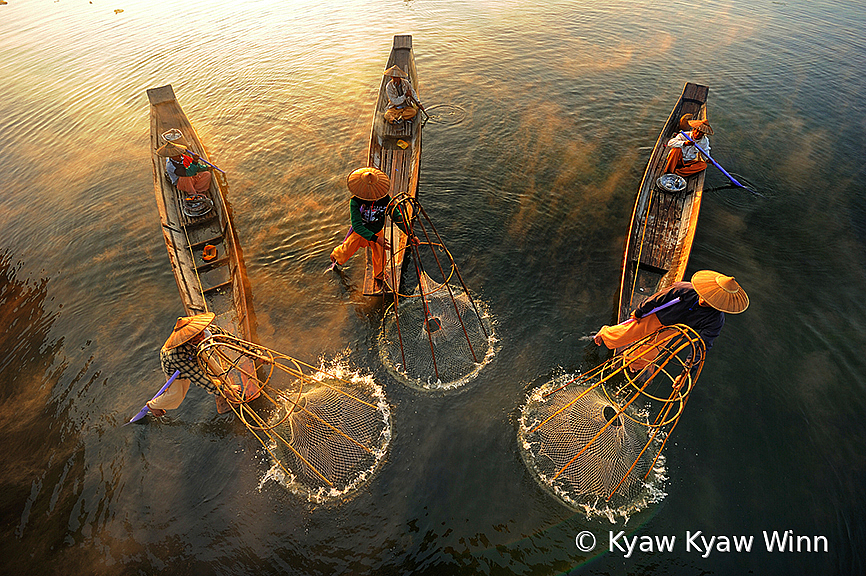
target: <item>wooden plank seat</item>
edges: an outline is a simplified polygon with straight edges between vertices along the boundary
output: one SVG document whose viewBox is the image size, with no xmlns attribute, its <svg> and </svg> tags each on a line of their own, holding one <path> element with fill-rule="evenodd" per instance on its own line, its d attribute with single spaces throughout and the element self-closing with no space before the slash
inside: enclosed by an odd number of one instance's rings
<svg viewBox="0 0 866 576">
<path fill-rule="evenodd" d="M 415 118 L 409 121 L 405 121 L 399 124 L 391 124 L 387 122 L 382 117 L 382 128 L 380 134 L 386 139 L 403 139 L 408 140 L 412 138 L 413 132 L 413 126 L 414 122 L 418 121 L 420 116 L 420 110 Z"/>
</svg>

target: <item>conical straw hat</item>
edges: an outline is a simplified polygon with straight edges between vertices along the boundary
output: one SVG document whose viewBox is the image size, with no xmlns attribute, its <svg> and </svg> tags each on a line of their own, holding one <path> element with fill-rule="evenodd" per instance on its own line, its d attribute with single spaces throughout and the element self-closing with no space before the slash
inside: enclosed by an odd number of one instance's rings
<svg viewBox="0 0 866 576">
<path fill-rule="evenodd" d="M 704 134 L 709 135 L 713 135 L 713 130 L 707 120 L 687 120 L 688 124 L 693 128 Z"/>
<path fill-rule="evenodd" d="M 189 341 L 209 326 L 213 321 L 215 317 L 214 313 L 209 312 L 187 317 L 179 317 L 171 334 L 164 345 L 165 350 L 175 348 Z"/>
<path fill-rule="evenodd" d="M 168 142 L 157 149 L 157 154 L 162 157 L 171 157 L 180 155 L 186 152 L 187 148 L 183 146 L 177 144 L 173 142 Z"/>
<path fill-rule="evenodd" d="M 690 122 L 693 118 L 693 113 L 687 113 L 682 115 L 679 121 L 679 127 L 681 131 L 686 131 L 690 130 L 689 120 Z"/>
<path fill-rule="evenodd" d="M 391 77 L 407 78 L 408 77 L 399 66 L 395 65 L 385 70 L 384 75 Z"/>
<path fill-rule="evenodd" d="M 708 270 L 702 270 L 693 275 L 691 282 L 698 295 L 714 308 L 726 313 L 737 314 L 746 310 L 749 305 L 749 297 L 732 276 L 723 275 L 717 272 Z"/>
<path fill-rule="evenodd" d="M 389 193 L 390 187 L 390 179 L 384 172 L 372 167 L 364 167 L 356 170 L 349 175 L 347 179 L 347 185 L 352 195 L 364 200 L 371 201 L 375 201 L 385 197 Z"/>
</svg>

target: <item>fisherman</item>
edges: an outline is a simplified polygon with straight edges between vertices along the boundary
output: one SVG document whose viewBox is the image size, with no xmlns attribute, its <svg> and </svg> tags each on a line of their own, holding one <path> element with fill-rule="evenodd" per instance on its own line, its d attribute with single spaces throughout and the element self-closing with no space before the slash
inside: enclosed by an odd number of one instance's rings
<svg viewBox="0 0 866 576">
<path fill-rule="evenodd" d="M 210 186 L 212 177 L 209 166 L 200 161 L 200 157 L 184 146 L 172 142 L 168 142 L 157 150 L 157 154 L 162 157 L 166 157 L 166 172 L 170 181 L 179 190 L 191 196 L 197 194 L 203 194 L 207 192 Z"/>
<path fill-rule="evenodd" d="M 172 332 L 160 351 L 161 367 L 167 378 L 179 369 L 180 374 L 164 393 L 147 403 L 148 407 L 155 416 L 163 416 L 166 410 L 178 408 L 185 398 L 191 382 L 196 384 L 215 396 L 218 414 L 223 414 L 230 410 L 229 402 L 236 404 L 241 402 L 245 391 L 247 401 L 253 400 L 259 393 L 259 389 L 249 384 L 244 392 L 239 384 L 222 382 L 209 376 L 202 370 L 198 357 L 198 346 L 213 336 L 227 334 L 213 323 L 216 314 L 208 312 L 178 319 Z M 216 373 L 222 371 L 216 366 Z"/>
<path fill-rule="evenodd" d="M 693 275 L 690 282 L 677 282 L 647 299 L 630 315 L 636 320 L 612 326 L 603 326 L 593 338 L 599 347 L 603 344 L 610 349 L 625 347 L 656 331 L 665 326 L 684 324 L 692 328 L 703 340 L 707 352 L 711 349 L 725 322 L 725 313 L 738 314 L 746 310 L 749 304 L 749 297 L 733 277 L 708 270 L 702 270 Z M 677 303 L 651 314 L 649 312 L 670 301 L 679 298 Z M 641 368 L 646 362 L 633 363 L 632 368 Z"/>
<path fill-rule="evenodd" d="M 412 103 L 418 103 L 418 98 L 407 76 L 399 66 L 395 65 L 385 70 L 384 75 L 390 77 L 390 81 L 385 85 L 386 92 L 389 102 L 384 117 L 386 121 L 392 124 L 399 124 L 410 120 L 416 116 L 417 110 Z"/>
<path fill-rule="evenodd" d="M 391 199 L 390 194 L 390 180 L 386 174 L 374 167 L 364 167 L 354 171 L 347 177 L 347 186 L 352 195 L 350 202 L 350 214 L 351 226 L 348 234 L 342 243 L 333 250 L 330 256 L 332 267 L 343 266 L 360 247 L 371 247 L 374 280 L 374 292 L 382 291 L 384 284 L 384 258 L 385 250 L 390 248 L 383 231 L 386 216 Z M 404 233 L 408 233 L 399 212 L 392 211 L 389 215 L 393 218 L 395 223 Z"/>
<path fill-rule="evenodd" d="M 681 132 L 667 142 L 667 146 L 671 149 L 668 156 L 665 173 L 674 173 L 683 177 L 687 177 L 705 170 L 707 166 L 706 160 L 693 143 L 688 140 Z M 689 137 L 693 140 L 708 154 L 710 150 L 709 135 L 713 135 L 713 130 L 707 120 L 687 120 L 683 117 L 680 124 L 687 123 L 691 130 Z"/>
</svg>

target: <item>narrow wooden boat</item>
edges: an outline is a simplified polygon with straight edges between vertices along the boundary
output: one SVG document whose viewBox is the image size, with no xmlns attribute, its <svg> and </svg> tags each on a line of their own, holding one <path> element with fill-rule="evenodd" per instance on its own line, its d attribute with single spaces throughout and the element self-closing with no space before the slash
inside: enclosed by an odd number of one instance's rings
<svg viewBox="0 0 866 576">
<path fill-rule="evenodd" d="M 180 131 L 186 145 L 203 159 L 209 161 L 207 152 L 179 104 L 171 85 L 146 90 L 150 104 L 151 152 L 155 193 L 164 238 L 174 274 L 186 314 L 191 315 L 207 312 L 216 314 L 215 324 L 243 340 L 252 341 L 256 339 L 249 284 L 240 248 L 232 222 L 230 208 L 225 199 L 227 184 L 224 175 L 214 169 L 206 202 L 198 202 L 191 206 L 184 199 L 186 195 L 172 185 L 166 174 L 166 158 L 158 156 L 156 150 L 166 142 L 163 135 L 174 130 Z M 206 245 L 216 247 L 216 256 L 206 261 L 204 255 Z"/>
<path fill-rule="evenodd" d="M 385 86 L 390 79 L 383 75 L 377 100 L 374 108 L 368 158 L 368 166 L 377 168 L 388 175 L 391 181 L 390 196 L 393 200 L 405 194 L 413 198 L 417 196 L 421 149 L 422 111 L 412 121 L 393 126 L 382 118 L 387 109 L 388 99 Z M 387 239 L 393 247 L 393 267 L 390 253 L 386 250 L 385 271 L 385 292 L 399 290 L 405 260 L 407 237 L 386 219 L 384 230 Z M 418 77 L 414 59 L 411 35 L 396 35 L 393 39 L 393 45 L 384 70 L 396 65 L 406 72 L 415 91 L 420 96 Z M 369 247 L 366 251 L 367 261 L 364 284 L 364 295 L 375 295 L 371 253 Z M 391 237 L 392 228 L 396 237 Z"/>
<path fill-rule="evenodd" d="M 668 192 L 656 182 L 664 172 L 668 153 L 667 141 L 679 132 L 681 116 L 690 112 L 695 119 L 706 119 L 706 103 L 709 87 L 687 82 L 682 94 L 673 109 L 653 149 L 638 192 L 624 249 L 620 290 L 617 312 L 619 322 L 626 320 L 632 311 L 651 295 L 683 279 L 693 241 L 699 214 L 706 171 L 687 177 L 685 190 L 677 192 Z"/>
</svg>

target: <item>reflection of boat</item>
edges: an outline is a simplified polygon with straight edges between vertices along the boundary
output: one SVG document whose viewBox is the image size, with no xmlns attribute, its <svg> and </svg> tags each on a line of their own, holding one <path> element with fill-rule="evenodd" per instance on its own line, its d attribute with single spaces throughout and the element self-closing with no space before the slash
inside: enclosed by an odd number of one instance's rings
<svg viewBox="0 0 866 576">
<path fill-rule="evenodd" d="M 685 190 L 672 192 L 666 190 L 657 182 L 664 171 L 668 149 L 665 143 L 680 130 L 680 118 L 689 112 L 696 120 L 705 118 L 708 87 L 687 82 L 662 131 L 651 155 L 639 189 L 625 245 L 619 298 L 617 312 L 619 322 L 626 320 L 634 309 L 655 292 L 683 279 L 694 236 L 699 213 L 706 170 L 686 178 Z"/>
<path fill-rule="evenodd" d="M 368 166 L 377 168 L 389 176 L 391 182 L 390 195 L 393 200 L 403 193 L 413 198 L 417 195 L 421 148 L 421 112 L 410 122 L 392 125 L 384 121 L 383 115 L 387 108 L 388 99 L 385 88 L 389 78 L 383 75 L 377 100 L 374 109 L 368 158 Z M 399 288 L 404 259 L 407 237 L 387 220 L 383 231 L 394 249 L 386 251 L 385 272 L 385 289 L 389 292 Z M 393 45 L 385 69 L 397 65 L 407 74 L 414 89 L 418 94 L 418 79 L 414 58 L 411 35 L 396 35 L 393 40 Z M 364 287 L 364 295 L 374 295 L 374 286 L 371 253 L 368 247 Z M 394 254 L 392 266 L 391 252 Z"/>
<path fill-rule="evenodd" d="M 158 156 L 155 150 L 166 142 L 164 135 L 182 135 L 182 141 L 203 159 L 208 160 L 207 152 L 177 101 L 171 85 L 146 90 L 150 105 L 151 139 L 151 152 L 156 199 L 164 238 L 174 274 L 187 316 L 211 311 L 216 314 L 216 325 L 245 340 L 255 340 L 250 290 L 240 249 L 232 223 L 230 210 L 223 195 L 228 186 L 223 175 L 214 170 L 211 186 L 205 198 L 188 199 L 171 184 L 166 175 L 165 158 Z"/>
</svg>

